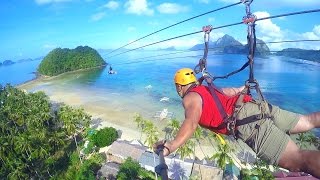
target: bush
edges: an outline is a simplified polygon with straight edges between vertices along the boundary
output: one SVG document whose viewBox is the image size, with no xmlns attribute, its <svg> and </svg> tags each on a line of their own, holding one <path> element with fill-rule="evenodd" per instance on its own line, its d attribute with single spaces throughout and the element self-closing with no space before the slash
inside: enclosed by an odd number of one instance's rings
<svg viewBox="0 0 320 180">
<path fill-rule="evenodd" d="M 103 147 L 111 145 L 118 137 L 118 134 L 115 128 L 111 127 L 107 127 L 100 130 L 95 134 L 94 133 L 93 140 L 94 144 L 98 147 Z"/>
<path fill-rule="evenodd" d="M 152 172 L 146 170 L 142 168 L 138 162 L 129 157 L 126 160 L 123 164 L 120 165 L 119 171 L 117 175 L 117 179 L 120 180 L 134 179 L 149 180 L 155 179 Z"/>
</svg>

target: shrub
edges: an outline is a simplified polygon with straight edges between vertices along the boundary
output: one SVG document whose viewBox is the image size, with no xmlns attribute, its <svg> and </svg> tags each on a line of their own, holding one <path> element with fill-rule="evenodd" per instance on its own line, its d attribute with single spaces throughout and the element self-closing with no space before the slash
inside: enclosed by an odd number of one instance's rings
<svg viewBox="0 0 320 180">
<path fill-rule="evenodd" d="M 129 157 L 129 158 L 126 159 L 124 163 L 120 165 L 119 171 L 117 175 L 117 179 L 120 180 L 134 179 L 149 180 L 155 179 L 152 172 L 146 170 L 142 168 L 138 162 Z"/>
<path fill-rule="evenodd" d="M 93 141 L 98 148 L 103 147 L 111 145 L 118 137 L 118 134 L 115 128 L 111 127 L 107 127 L 100 130 L 93 136 Z"/>
</svg>

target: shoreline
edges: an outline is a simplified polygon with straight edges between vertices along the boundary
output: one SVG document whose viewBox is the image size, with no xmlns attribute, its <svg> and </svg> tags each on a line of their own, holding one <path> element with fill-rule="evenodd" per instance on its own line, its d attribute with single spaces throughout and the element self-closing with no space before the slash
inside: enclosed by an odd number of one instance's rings
<svg viewBox="0 0 320 180">
<path fill-rule="evenodd" d="M 95 69 L 101 69 L 105 68 L 108 64 L 107 62 L 105 65 L 103 65 L 95 67 L 83 69 L 79 69 L 74 71 L 65 72 L 61 74 L 59 74 L 55 76 L 50 76 L 42 75 L 37 72 L 31 72 L 36 75 L 35 76 L 35 77 L 29 80 L 23 82 L 16 85 L 14 87 L 21 88 L 30 84 L 31 83 L 39 81 L 48 81 L 53 80 L 60 77 L 64 75 L 71 74 L 79 72 L 83 72 Z"/>
</svg>

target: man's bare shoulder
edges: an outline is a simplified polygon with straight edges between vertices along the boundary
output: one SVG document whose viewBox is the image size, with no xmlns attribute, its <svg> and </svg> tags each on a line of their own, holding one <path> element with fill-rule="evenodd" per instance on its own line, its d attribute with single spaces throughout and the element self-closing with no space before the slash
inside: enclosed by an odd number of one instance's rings
<svg viewBox="0 0 320 180">
<path fill-rule="evenodd" d="M 202 99 L 200 95 L 198 93 L 194 92 L 189 92 L 183 99 L 183 103 L 184 105 L 198 103 L 202 103 Z"/>
</svg>

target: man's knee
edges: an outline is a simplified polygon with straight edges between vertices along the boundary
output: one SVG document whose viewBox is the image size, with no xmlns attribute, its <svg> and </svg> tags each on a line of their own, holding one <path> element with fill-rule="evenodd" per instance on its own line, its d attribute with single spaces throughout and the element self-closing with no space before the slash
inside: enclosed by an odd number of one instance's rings
<svg viewBox="0 0 320 180">
<path fill-rule="evenodd" d="M 290 139 L 285 149 L 280 156 L 279 162 L 278 163 L 280 167 L 287 169 L 294 172 L 301 171 L 306 165 L 307 160 L 306 159 L 306 155 L 303 150 L 299 149 L 299 147 Z"/>
<path fill-rule="evenodd" d="M 295 153 L 290 155 L 286 155 L 285 157 L 281 158 L 279 162 L 279 166 L 293 172 L 301 172 L 305 170 L 306 167 L 307 169 L 308 163 L 308 158 L 309 157 L 305 156 L 304 152 L 300 150 Z"/>
</svg>

